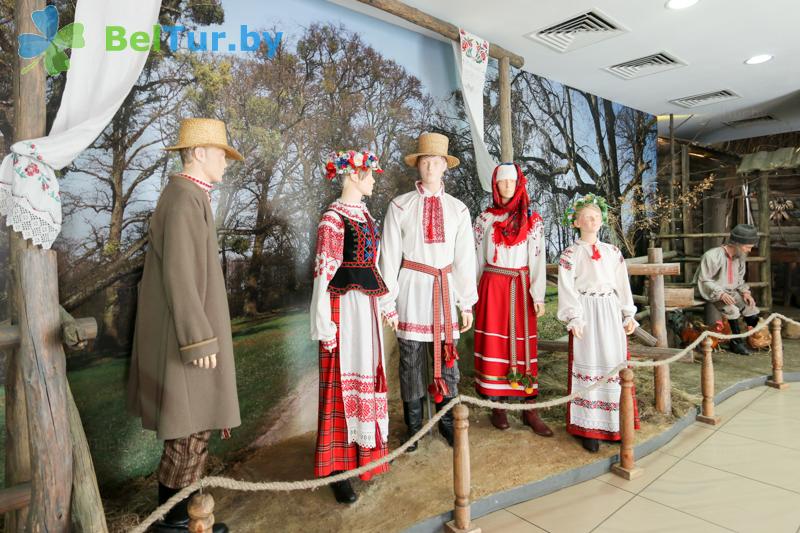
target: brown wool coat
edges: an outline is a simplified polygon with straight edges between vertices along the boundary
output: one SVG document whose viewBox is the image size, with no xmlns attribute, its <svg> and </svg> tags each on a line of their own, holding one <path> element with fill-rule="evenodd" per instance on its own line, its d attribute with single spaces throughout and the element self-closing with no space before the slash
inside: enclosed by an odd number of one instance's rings
<svg viewBox="0 0 800 533">
<path fill-rule="evenodd" d="M 227 296 L 220 263 L 213 215 L 205 192 L 189 180 L 173 175 L 162 192 L 150 222 L 149 247 L 146 253 L 143 276 L 139 286 L 138 303 L 128 390 L 128 407 L 134 414 L 141 417 L 143 428 L 157 431 L 158 438 L 165 440 L 181 438 L 200 431 L 235 427 L 241 424 L 239 410 Z M 217 353 L 217 368 L 205 369 L 192 365 L 190 361 Z"/>
</svg>

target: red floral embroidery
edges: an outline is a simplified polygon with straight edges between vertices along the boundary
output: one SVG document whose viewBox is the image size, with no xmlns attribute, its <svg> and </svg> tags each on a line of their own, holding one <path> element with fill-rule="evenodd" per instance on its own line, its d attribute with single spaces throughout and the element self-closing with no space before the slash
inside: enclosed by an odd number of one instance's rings
<svg viewBox="0 0 800 533">
<path fill-rule="evenodd" d="M 425 238 L 425 243 L 445 243 L 445 236 L 443 212 L 441 197 L 428 196 L 424 198 L 423 223 L 423 230 Z"/>
<path fill-rule="evenodd" d="M 325 214 L 322 219 L 318 227 L 315 272 L 315 278 L 325 274 L 328 281 L 332 279 L 343 259 L 343 243 L 344 239 L 343 228 L 343 222 L 337 216 Z"/>
<path fill-rule="evenodd" d="M 31 163 L 26 166 L 24 170 L 25 172 L 29 177 L 39 173 L 39 169 L 37 165 L 35 163 Z"/>
<path fill-rule="evenodd" d="M 412 323 L 406 322 L 399 322 L 398 327 L 399 330 L 408 332 L 412 333 L 427 334 L 433 334 L 433 325 L 419 324 Z M 453 330 L 458 330 L 460 325 L 456 322 L 452 324 Z"/>
<path fill-rule="evenodd" d="M 560 266 L 566 270 L 572 270 L 573 266 L 572 263 L 562 256 L 559 260 L 559 262 Z"/>
<path fill-rule="evenodd" d="M 597 400 L 593 401 L 582 398 L 574 398 L 571 403 L 574 405 L 582 407 L 589 409 L 598 409 L 606 411 L 619 411 L 619 404 L 615 402 L 608 402 Z"/>
<path fill-rule="evenodd" d="M 594 376 L 586 375 L 579 373 L 573 372 L 572 377 L 578 380 L 592 383 L 598 381 L 603 376 Z M 620 383 L 620 379 L 619 376 L 608 378 L 606 380 L 607 383 Z"/>
</svg>

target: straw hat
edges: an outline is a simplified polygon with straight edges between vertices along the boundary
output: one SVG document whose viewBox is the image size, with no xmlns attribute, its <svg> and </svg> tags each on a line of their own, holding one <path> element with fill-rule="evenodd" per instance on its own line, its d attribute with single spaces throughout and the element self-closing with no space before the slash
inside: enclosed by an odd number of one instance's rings
<svg viewBox="0 0 800 533">
<path fill-rule="evenodd" d="M 178 141 L 175 145 L 164 148 L 168 151 L 174 151 L 192 147 L 209 146 L 217 147 L 224 150 L 227 158 L 242 161 L 244 158 L 239 152 L 228 144 L 227 139 L 225 123 L 219 120 L 204 118 L 188 118 L 181 121 L 179 129 Z"/>
<path fill-rule="evenodd" d="M 409 166 L 416 167 L 418 158 L 422 156 L 441 156 L 446 158 L 448 163 L 448 168 L 454 168 L 460 164 L 459 159 L 453 156 L 448 154 L 449 140 L 445 135 L 434 133 L 424 133 L 419 136 L 417 152 L 404 157 L 405 163 Z"/>
</svg>

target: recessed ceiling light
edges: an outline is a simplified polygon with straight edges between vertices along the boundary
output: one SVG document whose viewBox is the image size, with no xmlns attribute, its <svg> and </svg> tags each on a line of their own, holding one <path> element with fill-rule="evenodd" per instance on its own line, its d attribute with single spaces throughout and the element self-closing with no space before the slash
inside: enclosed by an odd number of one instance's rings
<svg viewBox="0 0 800 533">
<path fill-rule="evenodd" d="M 768 54 L 762 54 L 751 57 L 744 62 L 749 65 L 754 65 L 764 63 L 769 61 L 773 59 L 773 56 Z"/>
<path fill-rule="evenodd" d="M 684 9 L 692 6 L 696 4 L 699 0 L 668 0 L 665 5 L 666 8 L 676 10 Z"/>
</svg>

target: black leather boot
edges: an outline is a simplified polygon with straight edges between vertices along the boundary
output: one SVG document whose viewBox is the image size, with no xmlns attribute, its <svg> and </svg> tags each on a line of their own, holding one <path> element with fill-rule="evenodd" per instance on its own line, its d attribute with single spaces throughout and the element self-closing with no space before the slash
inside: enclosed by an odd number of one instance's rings
<svg viewBox="0 0 800 533">
<path fill-rule="evenodd" d="M 345 480 L 343 481 L 335 482 L 330 485 L 336 500 L 338 503 L 351 504 L 357 500 L 357 496 L 349 480 Z M 330 475 L 335 475 L 341 473 L 341 471 L 335 471 Z"/>
<path fill-rule="evenodd" d="M 450 410 L 441 418 L 438 424 L 439 432 L 445 439 L 450 447 L 453 447 L 454 443 L 454 424 L 452 410 Z M 436 404 L 436 408 L 437 412 L 443 408 L 453 398 L 445 397 L 442 402 Z"/>
<path fill-rule="evenodd" d="M 751 327 L 755 327 L 758 325 L 759 321 L 759 316 L 760 315 L 756 314 L 755 315 L 747 316 L 743 316 L 743 319 L 747 326 Z"/>
<path fill-rule="evenodd" d="M 743 339 L 733 339 L 729 341 L 729 348 L 731 352 L 741 355 L 751 355 L 752 351 L 747 345 Z M 729 320 L 732 335 L 733 334 L 739 334 L 741 331 L 739 325 L 738 319 L 734 320 Z"/>
<path fill-rule="evenodd" d="M 599 440 L 592 438 L 582 437 L 582 444 L 584 448 L 591 453 L 598 453 L 600 446 Z"/>
<path fill-rule="evenodd" d="M 422 428 L 423 422 L 423 398 L 407 402 L 403 402 L 404 414 L 404 419 L 407 429 L 407 440 L 413 436 Z M 416 442 L 407 448 L 407 452 L 413 452 L 417 450 L 418 446 L 418 442 Z"/>
<path fill-rule="evenodd" d="M 156 522 L 150 529 L 150 533 L 184 533 L 188 532 L 189 517 L 188 512 L 188 504 L 190 497 L 180 502 L 169 511 L 163 519 Z M 158 505 L 165 503 L 182 489 L 173 489 L 160 483 L 159 484 Z M 212 528 L 213 533 L 229 533 L 228 527 L 223 523 L 215 523 Z"/>
</svg>

